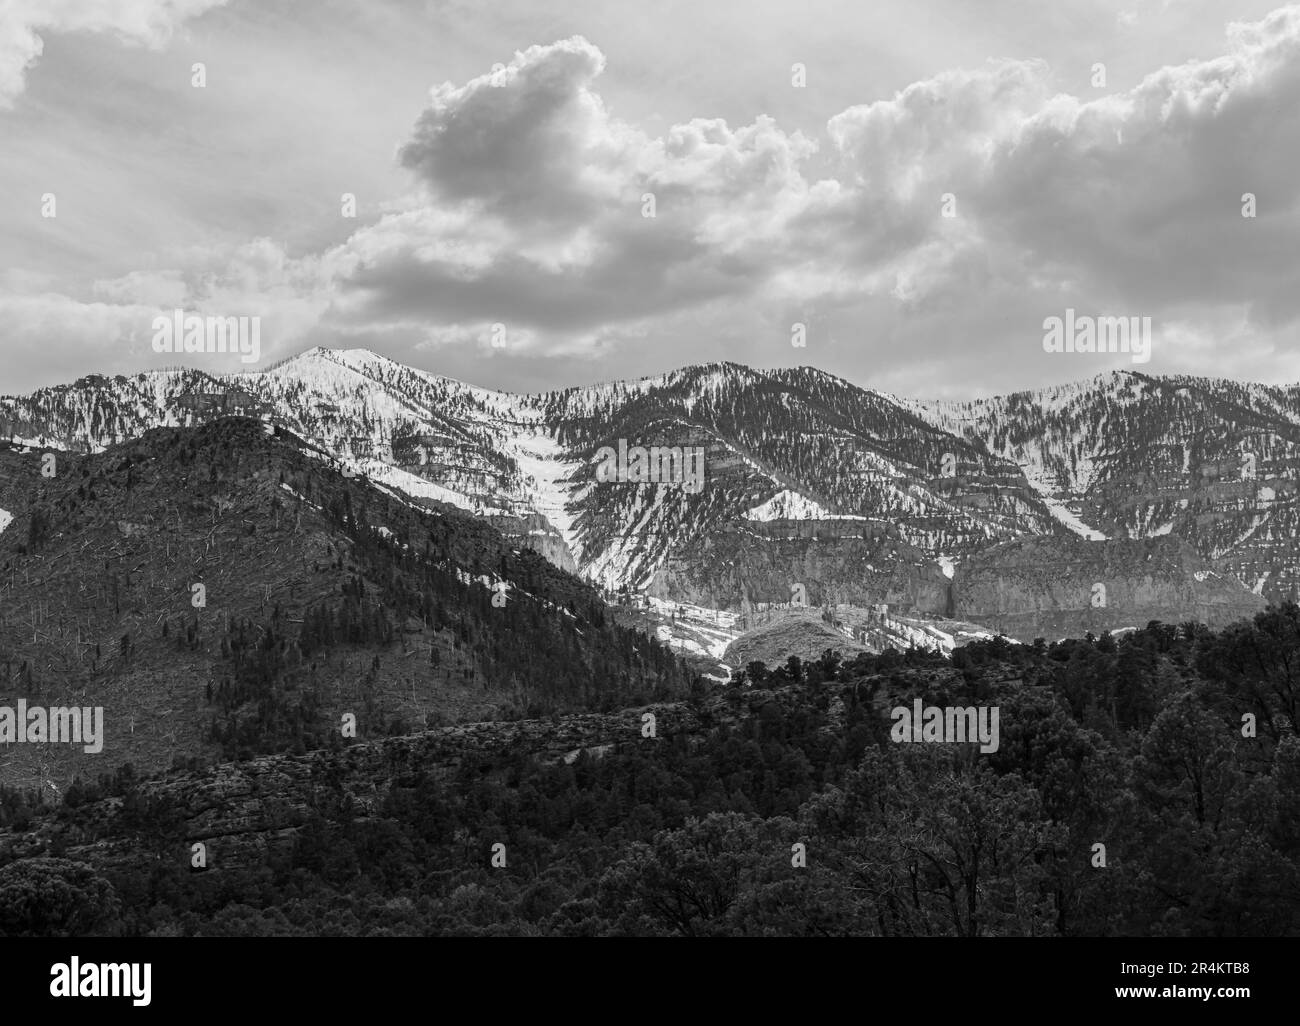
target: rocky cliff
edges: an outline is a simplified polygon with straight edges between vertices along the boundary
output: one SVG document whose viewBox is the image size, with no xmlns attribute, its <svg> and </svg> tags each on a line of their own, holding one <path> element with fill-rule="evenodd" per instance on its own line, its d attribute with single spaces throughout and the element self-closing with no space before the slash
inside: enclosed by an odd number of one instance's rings
<svg viewBox="0 0 1300 1026">
<path fill-rule="evenodd" d="M 1025 641 L 1041 636 L 1049 639 L 1127 627 L 1140 627 L 1155 619 L 1173 624 L 1195 619 L 1216 627 L 1252 615 L 1266 606 L 1266 601 L 1200 556 L 1188 543 L 1166 536 L 1155 538 L 1093 542 L 1076 539 L 1027 539 L 996 546 L 958 566 L 953 584 L 955 616 L 984 623 Z"/>
<path fill-rule="evenodd" d="M 746 613 L 790 604 L 796 587 L 802 587 L 802 601 L 810 607 L 843 603 L 864 606 L 885 602 L 900 610 L 945 615 L 950 607 L 949 581 L 940 566 L 923 551 L 907 541 L 896 525 L 885 521 L 861 519 L 752 520 L 730 524 L 673 550 L 650 583 L 649 593 L 657 597 Z"/>
</svg>

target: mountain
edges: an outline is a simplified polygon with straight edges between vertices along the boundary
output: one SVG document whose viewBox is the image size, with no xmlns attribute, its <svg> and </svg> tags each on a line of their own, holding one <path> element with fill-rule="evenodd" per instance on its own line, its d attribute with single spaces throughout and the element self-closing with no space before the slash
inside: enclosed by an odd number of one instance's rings
<svg viewBox="0 0 1300 1026">
<path fill-rule="evenodd" d="M 0 401 L 0 436 L 23 446 L 90 454 L 159 426 L 192 426 L 237 413 L 263 418 L 312 443 L 332 465 L 430 508 L 444 503 L 476 514 L 508 539 L 628 602 L 692 605 L 746 616 L 793 605 L 870 607 L 884 602 L 895 615 L 971 619 L 991 624 L 1013 615 L 1024 635 L 1140 626 L 1152 615 L 1176 621 L 1205 612 L 1215 622 L 1294 595 L 1300 588 L 1300 389 L 1117 372 L 1072 385 L 965 403 L 899 399 L 807 367 L 762 371 L 729 362 L 689 367 L 651 378 L 516 395 L 476 387 L 401 365 L 368 351 L 315 348 L 264 371 L 217 377 L 186 368 L 89 379 Z M 1086 592 L 996 583 L 1002 559 L 1016 581 L 1032 571 L 1046 581 L 1082 551 L 1110 574 L 1110 603 L 1098 608 Z M 1167 537 L 1187 545 L 1160 575 L 1128 577 L 1124 542 Z M 1217 581 L 1222 593 L 1184 607 L 1205 580 Z M 703 473 L 698 491 L 690 485 L 696 455 Z M 637 480 L 648 463 L 666 479 Z"/>
<path fill-rule="evenodd" d="M 344 476 L 310 443 L 277 426 L 235 416 L 195 427 L 155 428 L 94 453 L 0 451 L 12 523 L 0 536 L 0 706 L 101 707 L 105 715 L 103 752 L 84 752 L 81 745 L 6 744 L 2 780 L 59 787 L 79 772 L 93 776 L 127 762 L 142 770 L 166 768 L 178 757 L 242 757 L 321 746 L 353 716 L 356 737 L 400 734 L 433 723 L 620 707 L 686 690 L 691 672 L 665 647 L 615 620 L 599 591 L 527 549 L 516 548 L 485 520 L 427 498 L 422 505 L 369 478 Z"/>
<path fill-rule="evenodd" d="M 1185 540 L 1255 592 L 1275 600 L 1294 597 L 1300 587 L 1300 518 L 1297 484 L 1300 479 L 1300 386 L 1276 387 L 1217 379 L 1182 377 L 1159 378 L 1131 372 L 1115 372 L 1079 384 L 967 403 L 908 403 L 908 407 L 943 429 L 976 441 L 988 451 L 1017 464 L 1061 521 L 1083 537 L 1148 538 L 1169 535 Z"/>
</svg>

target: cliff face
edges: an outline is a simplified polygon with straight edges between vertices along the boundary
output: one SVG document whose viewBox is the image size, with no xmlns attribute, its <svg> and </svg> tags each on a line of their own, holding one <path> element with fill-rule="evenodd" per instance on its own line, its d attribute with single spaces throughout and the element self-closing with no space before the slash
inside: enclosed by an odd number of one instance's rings
<svg viewBox="0 0 1300 1026">
<path fill-rule="evenodd" d="M 958 566 L 953 584 L 955 616 L 991 625 L 1025 641 L 1040 636 L 1049 638 L 1144 625 L 1153 620 L 1175 623 L 1196 619 L 1217 627 L 1258 612 L 1267 602 L 1201 557 L 1190 544 L 1167 536 L 1157 538 L 1092 542 L 1067 538 L 1028 539 L 997 546 Z"/>
<path fill-rule="evenodd" d="M 1284 454 L 1270 450 L 1258 458 L 1249 453 L 1259 476 L 1242 479 L 1241 473 L 1252 468 L 1236 451 L 1223 452 L 1218 460 L 1211 457 L 1200 467 L 1175 474 L 1117 473 L 1095 487 L 1092 501 L 1098 509 L 1107 509 L 1118 530 L 1137 536 L 1162 532 L 1185 541 L 1208 558 L 1216 558 L 1219 569 L 1276 602 L 1294 597 L 1300 584 L 1300 496 L 1296 487 L 1300 471 L 1300 443 Z"/>
<path fill-rule="evenodd" d="M 1094 541 L 1064 534 L 1027 538 L 995 546 L 958 563 L 952 580 L 921 551 L 906 543 L 892 524 L 839 520 L 835 521 L 771 521 L 715 533 L 666 562 L 650 589 L 657 597 L 737 610 L 750 627 L 792 603 L 791 585 L 802 584 L 807 607 L 887 605 L 890 617 L 942 618 L 985 626 L 1026 642 L 1038 636 L 1056 638 L 1144 625 L 1153 620 L 1176 623 L 1197 619 L 1215 628 L 1255 614 L 1267 604 L 1265 598 L 1248 590 L 1225 564 L 1204 558 L 1192 545 L 1174 536 Z M 888 643 L 907 648 L 905 632 Z"/>
<path fill-rule="evenodd" d="M 881 521 L 841 519 L 807 520 L 747 521 L 730 525 L 670 554 L 648 589 L 654 597 L 743 612 L 790 605 L 794 586 L 803 585 L 806 606 L 849 604 L 864 607 L 883 602 L 898 610 L 940 615 L 948 613 L 950 582 L 938 564 L 904 539 L 895 525 Z"/>
<path fill-rule="evenodd" d="M 485 518 L 510 544 L 534 551 L 562 570 L 577 575 L 579 571 L 571 550 L 563 536 L 545 516 L 535 513 L 522 516 L 493 515 Z"/>
</svg>

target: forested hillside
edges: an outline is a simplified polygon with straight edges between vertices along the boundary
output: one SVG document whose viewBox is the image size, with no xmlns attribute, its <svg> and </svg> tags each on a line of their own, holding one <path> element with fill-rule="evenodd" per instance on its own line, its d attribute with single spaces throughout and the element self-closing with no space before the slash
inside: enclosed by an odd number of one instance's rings
<svg viewBox="0 0 1300 1026">
<path fill-rule="evenodd" d="M 0 781 L 45 786 L 57 793 L 77 774 L 95 776 L 129 762 L 142 771 L 168 768 L 176 760 L 232 758 L 318 747 L 352 714 L 360 738 L 419 730 L 431 722 L 507 718 L 622 705 L 685 692 L 692 674 L 667 649 L 643 634 L 617 625 L 597 590 L 529 550 L 515 548 L 484 520 L 448 506 L 416 505 L 362 477 L 347 477 L 289 431 L 229 417 L 199 428 L 159 428 L 95 455 L 0 453 L 23 483 L 9 529 L 0 534 L 0 706 L 22 699 L 50 706 L 103 707 L 107 740 L 98 755 L 70 745 L 12 745 L 0 765 Z"/>
<path fill-rule="evenodd" d="M 1217 633 L 1195 626 L 1155 625 L 1131 634 L 1019 647 L 999 638 L 960 647 L 951 661 L 918 651 L 747 666 L 725 687 L 695 690 L 687 701 L 623 714 L 454 728 L 142 781 L 128 771 L 76 786 L 54 809 L 12 789 L 4 793 L 0 837 L 0 931 L 14 935 L 95 932 L 165 935 L 997 935 L 1279 936 L 1300 933 L 1300 741 L 1294 732 L 1300 693 L 1300 608 L 1289 604 Z M 918 698 L 928 704 L 997 706 L 1001 745 L 989 755 L 963 744 L 899 744 L 891 739 L 889 710 Z M 192 868 L 194 842 L 202 841 L 212 857 L 203 872 Z"/>
</svg>

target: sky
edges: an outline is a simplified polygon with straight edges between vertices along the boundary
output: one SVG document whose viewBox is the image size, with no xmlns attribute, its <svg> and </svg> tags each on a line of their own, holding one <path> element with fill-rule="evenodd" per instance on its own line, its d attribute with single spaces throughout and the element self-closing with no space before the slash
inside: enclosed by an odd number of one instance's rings
<svg viewBox="0 0 1300 1026">
<path fill-rule="evenodd" d="M 369 349 L 413 366 L 488 387 L 532 391 L 656 373 L 722 359 L 759 367 L 811 365 L 884 392 L 927 398 L 972 398 L 1076 380 L 1110 369 L 1300 382 L 1300 6 L 1250 0 L 877 0 L 873 3 L 569 0 L 547 13 L 533 0 L 374 0 L 351 4 L 325 0 L 0 0 L 0 394 L 183 363 L 215 371 L 255 370 L 315 345 Z M 153 351 L 154 318 L 177 309 L 204 317 L 260 317 L 261 359 Z M 1046 324 L 1070 310 L 1079 318 L 1150 318 L 1150 354 L 1045 351 Z"/>
</svg>

